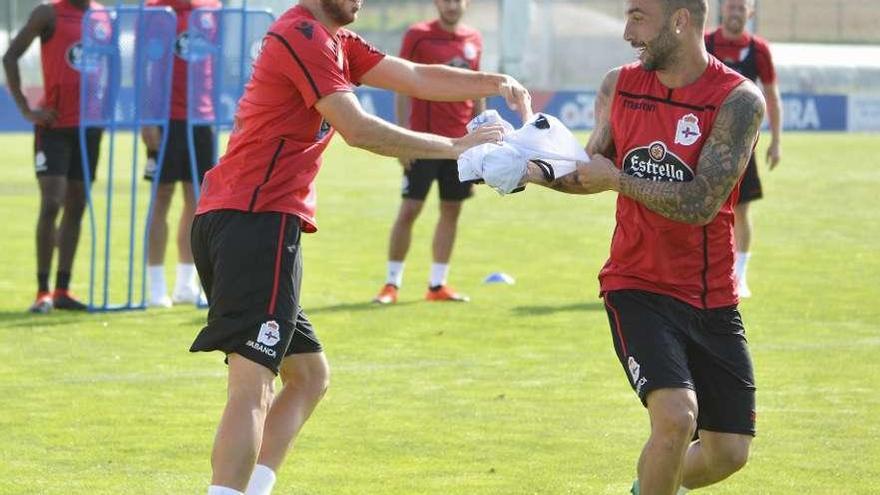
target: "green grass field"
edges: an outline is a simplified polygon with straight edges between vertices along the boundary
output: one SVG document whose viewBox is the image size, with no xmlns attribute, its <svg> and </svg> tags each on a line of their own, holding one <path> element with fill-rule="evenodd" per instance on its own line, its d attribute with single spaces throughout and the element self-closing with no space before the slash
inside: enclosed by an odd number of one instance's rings
<svg viewBox="0 0 880 495">
<path fill-rule="evenodd" d="M 305 267 L 303 303 L 325 345 L 333 372 L 331 390 L 308 424 L 278 477 L 277 494 L 344 495 L 627 494 L 648 429 L 647 418 L 613 353 L 606 316 L 597 294 L 596 274 L 606 258 L 613 221 L 614 196 L 572 197 L 537 188 L 506 198 L 482 188 L 463 214 L 450 280 L 474 300 L 468 305 L 423 303 L 436 203 L 433 197 L 416 228 L 400 305 L 376 308 L 368 303 L 383 281 L 388 231 L 398 205 L 399 170 L 395 161 L 348 148 L 338 139 L 328 154 L 319 183 L 319 233 L 304 239 Z M 749 279 L 755 296 L 742 304 L 756 367 L 758 386 L 758 433 L 749 466 L 728 481 L 697 494 L 876 494 L 880 472 L 880 400 L 876 391 L 880 345 L 880 170 L 871 161 L 880 151 L 877 135 L 787 134 L 781 168 L 764 175 L 766 199 L 753 206 L 756 231 Z M 34 229 L 38 199 L 28 135 L 0 135 L 3 177 L 0 187 L 0 209 L 4 218 L 0 278 L 0 494 L 203 494 L 209 479 L 209 451 L 225 395 L 225 368 L 220 354 L 189 354 L 187 348 L 204 319 L 204 312 L 188 307 L 127 313 L 32 316 L 24 312 L 35 291 Z M 86 294 L 89 235 L 86 225 L 74 276 L 74 291 Z M 503 270 L 518 279 L 514 286 L 482 285 L 484 275 Z M 114 243 L 118 247 L 126 234 L 124 213 Z M 169 249 L 169 276 L 176 260 Z"/>
</svg>

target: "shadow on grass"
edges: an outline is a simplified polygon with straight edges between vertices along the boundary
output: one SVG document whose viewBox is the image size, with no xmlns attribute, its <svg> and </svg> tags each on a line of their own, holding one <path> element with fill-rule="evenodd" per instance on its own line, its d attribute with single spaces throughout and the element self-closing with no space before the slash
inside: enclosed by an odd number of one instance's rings
<svg viewBox="0 0 880 495">
<path fill-rule="evenodd" d="M 604 302 L 596 302 L 591 302 L 556 305 L 547 305 L 519 306 L 512 308 L 512 312 L 519 316 L 534 316 L 545 315 L 563 312 L 592 311 L 604 310 Z"/>
<path fill-rule="evenodd" d="M 40 326 L 45 327 L 67 325 L 80 322 L 89 318 L 90 314 L 83 312 L 62 312 L 56 311 L 49 314 L 34 314 L 21 310 L 23 311 L 0 311 L 0 329 Z"/>
<path fill-rule="evenodd" d="M 414 304 L 422 301 L 407 301 L 399 302 L 389 305 L 382 305 L 367 301 L 369 302 L 343 303 L 324 306 L 308 307 L 303 308 L 307 315 L 314 314 L 325 313 L 344 312 L 346 311 L 357 312 L 379 310 L 388 310 L 394 307 L 406 306 Z"/>
</svg>

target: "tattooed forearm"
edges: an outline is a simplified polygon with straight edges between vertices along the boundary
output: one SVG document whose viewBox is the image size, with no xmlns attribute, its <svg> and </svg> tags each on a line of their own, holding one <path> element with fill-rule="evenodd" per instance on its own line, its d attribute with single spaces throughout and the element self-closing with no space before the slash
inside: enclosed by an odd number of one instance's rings
<svg viewBox="0 0 880 495">
<path fill-rule="evenodd" d="M 765 107 L 763 97 L 753 84 L 746 82 L 732 91 L 723 104 L 715 121 L 710 135 L 701 152 L 695 178 L 689 182 L 660 182 L 641 179 L 622 174 L 619 192 L 643 204 L 651 210 L 672 220 L 692 224 L 704 225 L 712 221 L 731 192 L 748 163 L 764 115 Z"/>
</svg>

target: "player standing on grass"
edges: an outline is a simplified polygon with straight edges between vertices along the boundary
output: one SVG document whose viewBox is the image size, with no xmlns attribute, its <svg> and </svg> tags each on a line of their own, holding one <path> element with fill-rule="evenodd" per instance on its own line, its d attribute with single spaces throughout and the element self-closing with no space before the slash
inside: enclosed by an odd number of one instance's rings
<svg viewBox="0 0 880 495">
<path fill-rule="evenodd" d="M 100 8 L 100 4 L 86 0 L 53 0 L 34 8 L 26 24 L 12 41 L 3 59 L 8 88 L 22 115 L 35 126 L 34 162 L 41 200 L 36 232 L 37 272 L 38 292 L 30 311 L 36 313 L 47 313 L 53 309 L 85 310 L 86 306 L 71 295 L 69 288 L 73 263 L 80 235 L 81 221 L 86 205 L 86 196 L 78 128 L 80 122 L 79 109 L 82 18 L 86 10 Z M 22 91 L 18 61 L 38 36 L 40 40 L 44 95 L 37 108 L 31 108 Z M 88 129 L 86 138 L 91 178 L 95 175 L 102 133 L 100 129 Z M 54 292 L 49 292 L 49 275 L 56 246 L 58 255 Z M 56 225 L 57 216 L 63 210 L 60 224 Z"/>
<path fill-rule="evenodd" d="M 752 364 L 737 301 L 733 273 L 733 225 L 738 183 L 753 150 L 764 113 L 763 96 L 753 84 L 706 53 L 703 40 L 707 0 L 628 0 L 624 39 L 639 51 L 639 62 L 614 69 L 605 77 L 595 105 L 596 127 L 586 147 L 592 162 L 578 165 L 577 172 L 547 184 L 538 166 L 529 165 L 529 180 L 571 194 L 588 194 L 611 190 L 618 192 L 616 222 L 609 259 L 598 276 L 610 323 L 615 350 L 631 384 L 648 410 L 651 432 L 638 463 L 638 477 L 631 492 L 646 495 L 670 495 L 719 482 L 745 466 L 755 429 L 755 390 Z"/>
<path fill-rule="evenodd" d="M 705 41 L 708 52 L 753 82 L 760 79 L 767 104 L 767 112 L 771 133 L 771 141 L 768 147 L 766 157 L 770 170 L 774 169 L 781 159 L 782 105 L 773 62 L 767 42 L 762 38 L 747 32 L 747 23 L 754 15 L 754 0 L 725 0 L 721 6 L 722 24 L 716 31 L 706 34 Z M 749 203 L 763 196 L 756 160 L 753 152 L 742 179 L 738 203 L 735 208 L 735 236 L 736 246 L 735 269 L 739 297 L 751 297 L 751 292 L 747 283 L 747 267 L 750 256 L 752 225 L 749 215 Z"/>
<path fill-rule="evenodd" d="M 402 202 L 390 235 L 387 268 L 386 283 L 373 301 L 382 304 L 395 303 L 403 280 L 404 261 L 410 245 L 413 226 L 422 209 L 432 183 L 437 181 L 440 199 L 439 218 L 435 229 L 432 247 L 433 260 L 425 299 L 432 301 L 449 301 L 466 302 L 468 298 L 456 292 L 446 284 L 450 260 L 463 201 L 472 195 L 472 184 L 459 181 L 456 161 L 402 157 L 400 161 L 403 167 Z M 478 31 L 463 24 L 461 20 L 468 6 L 468 0 L 434 0 L 439 17 L 432 21 L 415 24 L 405 33 L 399 57 L 418 63 L 441 64 L 473 70 L 479 70 L 482 47 L 482 37 Z M 411 130 L 434 133 L 450 137 L 461 137 L 467 133 L 466 126 L 470 119 L 485 109 L 485 100 L 454 102 L 436 102 L 414 99 L 398 94 L 395 101 L 398 124 L 408 123 Z"/>
<path fill-rule="evenodd" d="M 173 8 L 177 17 L 177 39 L 175 47 L 171 101 L 171 116 L 163 165 L 161 169 L 151 222 L 149 228 L 148 257 L 149 305 L 156 307 L 170 307 L 174 303 L 196 303 L 200 290 L 192 257 L 190 237 L 191 226 L 196 206 L 187 135 L 187 99 L 188 45 L 187 32 L 190 15 L 194 8 L 221 8 L 219 0 L 149 0 L 147 5 L 154 7 L 167 6 Z M 168 233 L 167 217 L 177 181 L 182 184 L 183 206 L 177 228 L 176 243 L 178 259 L 175 287 L 171 297 L 168 296 L 164 269 L 164 262 Z M 214 150 L 214 136 L 210 125 L 194 126 L 193 134 L 199 184 L 212 165 Z M 153 181 L 158 168 L 157 162 L 162 129 L 155 127 L 143 128 L 142 136 L 147 148 L 148 159 L 144 174 L 145 179 Z M 210 93 L 206 92 L 198 96 L 197 111 L 206 118 L 214 113 Z M 207 71 L 199 76 L 208 80 L 212 77 L 209 64 L 201 64 Z"/>
<path fill-rule="evenodd" d="M 382 54 L 344 26 L 354 21 L 362 3 L 356 0 L 302 0 L 271 25 L 240 104 L 227 152 L 206 175 L 192 233 L 194 259 L 209 300 L 208 324 L 195 339 L 190 351 L 224 351 L 228 364 L 228 396 L 211 455 L 213 475 L 209 494 L 269 494 L 287 450 L 329 385 L 329 368 L 320 343 L 299 303 L 302 268 L 300 234 L 315 231 L 315 181 L 323 153 L 336 129 L 350 145 L 385 155 L 455 158 L 464 150 L 479 143 L 501 141 L 501 128 L 486 128 L 462 138 L 450 138 L 402 129 L 364 112 L 351 88 L 362 82 L 418 98 L 442 101 L 458 101 L 500 94 L 526 117 L 531 113 L 529 93 L 515 80 L 507 76 L 434 65 L 420 65 Z M 274 376 L 280 373 L 283 386 L 277 394 L 273 393 Z"/>
</svg>

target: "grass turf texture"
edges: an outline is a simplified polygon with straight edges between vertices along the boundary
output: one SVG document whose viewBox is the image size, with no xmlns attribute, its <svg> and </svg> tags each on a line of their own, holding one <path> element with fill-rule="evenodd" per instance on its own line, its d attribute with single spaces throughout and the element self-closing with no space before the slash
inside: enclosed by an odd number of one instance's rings
<svg viewBox="0 0 880 495">
<path fill-rule="evenodd" d="M 571 197 L 534 187 L 522 194 L 503 198 L 483 187 L 464 209 L 451 275 L 451 284 L 474 298 L 470 305 L 423 303 L 430 260 L 430 239 L 436 217 L 435 192 L 416 227 L 399 305 L 379 308 L 367 303 L 383 283 L 387 236 L 398 205 L 399 172 L 396 161 L 351 149 L 336 139 L 319 179 L 319 234 L 305 237 L 304 305 L 324 343 L 332 368 L 332 385 L 279 474 L 278 494 L 627 494 L 648 428 L 647 419 L 614 355 L 605 313 L 597 296 L 596 273 L 606 258 L 613 221 L 614 195 Z M 786 134 L 783 165 L 771 174 L 762 166 L 766 198 L 752 206 L 756 230 L 749 278 L 755 297 L 741 305 L 752 347 L 758 382 L 758 429 L 750 464 L 730 480 L 699 493 L 728 494 L 874 494 L 880 469 L 880 402 L 875 391 L 880 345 L 880 235 L 876 200 L 880 171 L 865 158 L 880 154 L 880 140 L 870 135 Z M 188 354 L 187 349 L 205 314 L 191 307 L 113 314 L 25 314 L 35 290 L 34 229 L 38 199 L 32 167 L 30 136 L 0 135 L 4 168 L 0 199 L 5 231 L 0 268 L 0 430 L 0 494 L 203 494 L 209 477 L 209 452 L 225 396 L 225 369 L 220 354 Z M 72 287 L 79 295 L 87 294 L 88 228 L 85 224 Z M 517 278 L 514 286 L 481 285 L 483 276 L 501 270 Z M 123 209 L 114 244 L 125 244 L 127 214 Z M 172 283 L 175 257 L 171 248 L 166 265 Z M 104 163 L 96 191 L 104 194 Z M 130 156 L 121 144 L 120 164 Z M 113 266 L 119 278 L 125 262 Z"/>
</svg>

